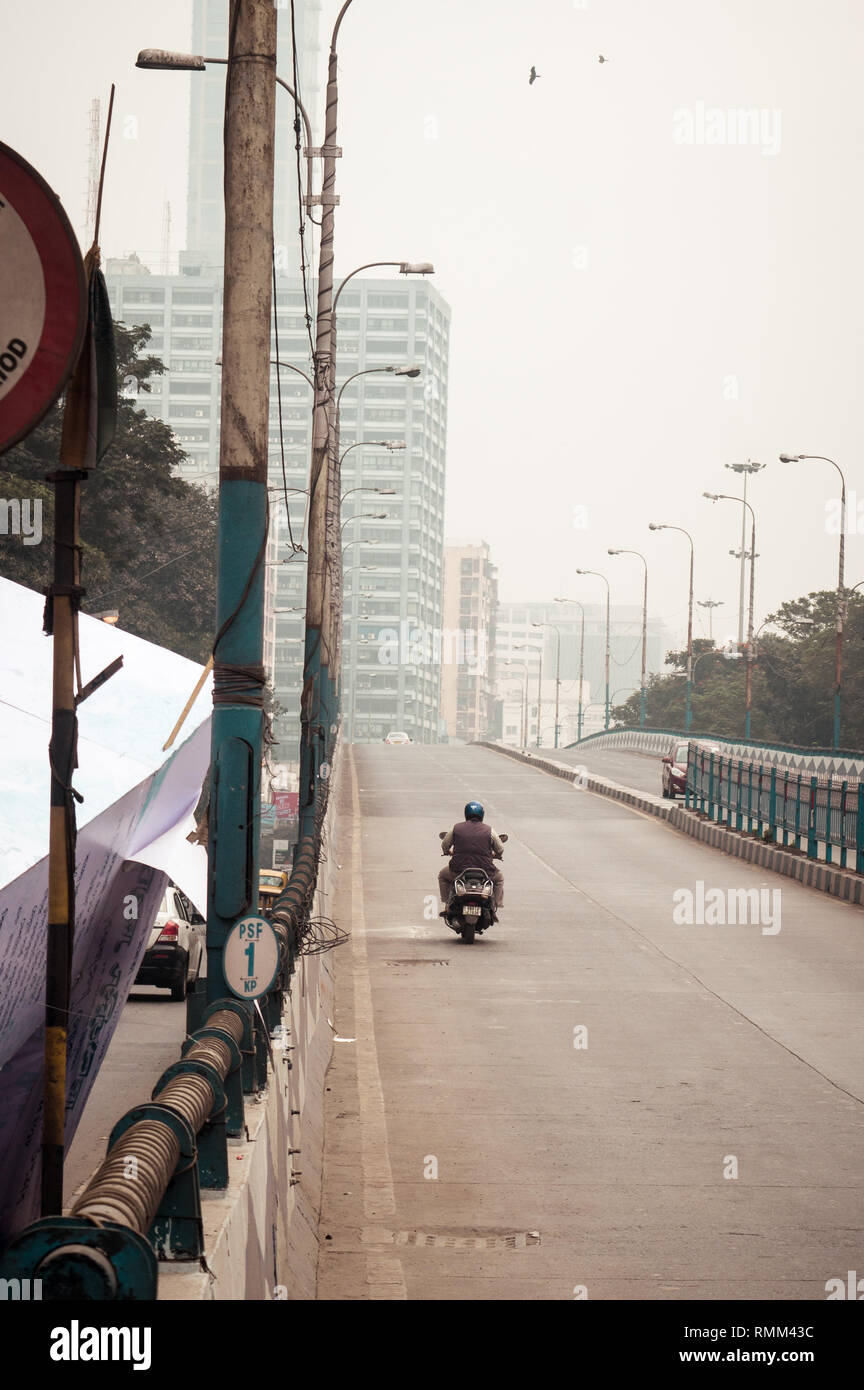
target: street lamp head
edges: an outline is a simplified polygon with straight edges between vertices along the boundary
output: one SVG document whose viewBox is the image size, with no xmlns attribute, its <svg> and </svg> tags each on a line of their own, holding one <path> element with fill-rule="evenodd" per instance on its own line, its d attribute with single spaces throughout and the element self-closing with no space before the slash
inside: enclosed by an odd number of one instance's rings
<svg viewBox="0 0 864 1390">
<path fill-rule="evenodd" d="M 417 274 L 424 275 L 434 273 L 434 265 L 429 262 L 420 262 L 416 263 L 404 262 L 400 264 L 399 274 Z"/>
<path fill-rule="evenodd" d="M 392 365 L 385 368 L 387 372 L 397 375 L 409 377 L 413 379 L 419 377 L 421 373 L 421 368 L 415 365 L 409 366 L 398 366 Z"/>
<path fill-rule="evenodd" d="M 146 69 L 193 71 L 203 71 L 206 67 L 205 58 L 200 55 L 194 55 L 153 48 L 140 51 L 135 64 L 137 68 Z"/>
<path fill-rule="evenodd" d="M 702 495 L 705 498 L 714 502 L 719 500 L 720 495 L 718 494 L 705 491 Z"/>
<path fill-rule="evenodd" d="M 609 555 L 619 555 L 624 552 L 619 549 L 610 548 L 606 550 Z"/>
<path fill-rule="evenodd" d="M 405 450 L 407 446 L 405 441 L 391 441 L 385 440 L 383 441 L 376 441 L 391 451 Z"/>
<path fill-rule="evenodd" d="M 780 461 L 785 463 L 787 462 L 800 461 L 806 456 L 802 455 L 795 455 L 783 453 L 779 457 Z"/>
<path fill-rule="evenodd" d="M 648 529 L 654 531 L 658 531 L 665 528 L 665 524 L 660 524 L 652 522 L 648 524 Z"/>
<path fill-rule="evenodd" d="M 388 488 L 373 488 L 372 491 L 379 495 L 390 496 L 396 496 L 396 489 Z"/>
</svg>

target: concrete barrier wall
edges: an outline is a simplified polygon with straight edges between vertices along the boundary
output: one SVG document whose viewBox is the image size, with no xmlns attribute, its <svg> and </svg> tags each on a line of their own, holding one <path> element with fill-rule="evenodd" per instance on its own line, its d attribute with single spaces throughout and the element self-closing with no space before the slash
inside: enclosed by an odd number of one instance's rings
<svg viewBox="0 0 864 1390">
<path fill-rule="evenodd" d="M 698 744 L 717 744 L 724 755 L 772 766 L 792 767 L 812 773 L 830 773 L 840 777 L 857 778 L 864 776 L 864 754 L 817 749 L 796 748 L 790 745 L 762 744 L 709 735 L 689 735 L 681 731 L 660 731 L 644 729 L 622 729 L 594 735 L 568 746 L 567 751 L 574 753 L 595 749 L 624 750 L 664 756 L 673 741 L 687 739 Z"/>
<path fill-rule="evenodd" d="M 644 814 L 653 815 L 671 827 L 736 858 L 740 858 L 851 903 L 864 905 L 864 877 L 852 871 L 795 853 L 788 848 L 769 843 L 725 825 L 719 824 L 677 802 L 672 802 L 654 794 L 638 791 L 558 760 L 537 757 L 496 743 L 482 742 L 476 746 L 487 747 L 541 771 L 578 785 L 582 789 L 617 800 Z"/>
<path fill-rule="evenodd" d="M 246 1098 L 246 1139 L 229 1142 L 230 1186 L 226 1193 L 202 1192 L 206 1271 L 180 1264 L 160 1264 L 159 1299 L 224 1300 L 314 1300 L 323 1158 L 324 1080 L 332 1053 L 333 965 L 330 951 L 300 958 L 283 1015 L 287 1047 L 273 1043 L 273 1073 L 264 1092 Z M 330 916 L 339 858 L 338 801 L 343 757 L 336 749 L 325 828 L 325 851 L 320 867 L 313 916 Z"/>
</svg>

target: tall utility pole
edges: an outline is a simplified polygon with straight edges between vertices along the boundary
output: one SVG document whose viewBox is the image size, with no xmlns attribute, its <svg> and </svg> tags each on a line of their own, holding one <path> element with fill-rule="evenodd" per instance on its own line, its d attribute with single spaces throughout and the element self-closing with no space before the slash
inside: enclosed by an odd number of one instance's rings
<svg viewBox="0 0 864 1390">
<path fill-rule="evenodd" d="M 641 552 L 625 549 L 608 549 L 609 555 L 630 554 L 637 555 L 642 561 L 644 568 L 642 618 L 641 682 L 640 680 L 640 727 L 645 727 L 646 718 L 647 640 L 648 567 L 646 558 Z"/>
<path fill-rule="evenodd" d="M 611 626 L 611 588 L 607 577 L 600 572 L 577 569 L 576 573 L 580 575 L 592 575 L 602 578 L 606 587 L 605 657 L 605 695 L 604 706 L 605 710 L 604 729 L 609 731 L 611 712 L 610 687 Z"/>
<path fill-rule="evenodd" d="M 226 935 L 240 916 L 257 906 L 258 848 L 263 712 L 263 598 L 268 516 L 267 481 L 272 275 L 277 11 L 270 0 L 230 0 L 230 40 L 225 102 L 225 231 L 217 609 L 214 667 L 207 935 L 207 995 L 209 1003 L 228 994 L 222 959 Z"/>
<path fill-rule="evenodd" d="M 836 469 L 841 481 L 841 501 L 838 576 L 835 628 L 835 676 L 833 702 L 833 748 L 837 750 L 840 746 L 844 627 L 846 606 L 844 576 L 846 519 L 847 511 L 847 493 L 845 475 L 839 464 L 828 456 L 780 454 L 780 462 L 812 460 L 828 462 Z"/>
<path fill-rule="evenodd" d="M 742 646 L 744 642 L 745 584 L 747 500 L 748 477 L 761 470 L 765 465 L 749 460 L 742 464 L 728 464 L 724 466 L 743 476 L 742 517 L 740 558 L 739 594 L 738 647 Z"/>
<path fill-rule="evenodd" d="M 689 732 L 692 722 L 693 649 L 693 625 L 695 549 L 692 535 L 684 528 L 669 524 L 651 522 L 648 529 L 654 531 L 669 529 L 677 531 L 687 536 L 690 548 L 687 643 L 686 662 L 685 727 L 685 731 Z"/>
<path fill-rule="evenodd" d="M 335 367 L 332 342 L 335 180 L 336 159 L 341 152 L 336 144 L 338 105 L 337 57 L 336 44 L 341 21 L 352 0 L 345 0 L 334 25 L 328 63 L 324 144 L 319 152 L 323 159 L 315 363 L 308 539 L 306 630 L 301 717 L 299 831 L 301 839 L 314 836 L 317 786 L 329 776 L 329 755 L 338 718 L 338 654 L 341 620 L 341 557 L 339 541 L 339 460 L 330 453 L 331 432 L 335 427 Z"/>
<path fill-rule="evenodd" d="M 721 602 L 709 599 L 702 601 L 697 601 L 698 606 L 708 609 L 709 635 L 709 639 L 713 644 L 713 610 L 718 607 L 722 606 Z"/>
<path fill-rule="evenodd" d="M 752 676 L 754 656 L 754 614 L 756 539 L 754 510 L 749 502 L 744 501 L 745 515 L 748 510 L 752 518 L 750 565 L 749 613 L 746 653 L 745 716 L 745 739 L 750 739 L 751 733 L 752 701 Z M 706 492 L 702 495 L 713 502 L 719 500 L 742 501 L 743 499 L 727 495 Z"/>
<path fill-rule="evenodd" d="M 555 693 L 554 738 L 554 746 L 557 750 L 559 743 L 559 733 L 560 721 L 559 717 L 560 703 L 560 630 L 556 625 L 548 622 L 534 621 L 531 625 L 540 628 L 550 627 L 556 633 L 556 660 Z"/>
</svg>

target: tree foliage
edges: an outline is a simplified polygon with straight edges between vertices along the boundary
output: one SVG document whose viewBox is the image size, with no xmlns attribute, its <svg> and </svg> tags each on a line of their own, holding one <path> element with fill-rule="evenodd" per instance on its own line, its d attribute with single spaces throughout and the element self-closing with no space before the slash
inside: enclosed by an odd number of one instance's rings
<svg viewBox="0 0 864 1390">
<path fill-rule="evenodd" d="M 832 746 L 836 608 L 836 590 L 814 592 L 784 604 L 765 621 L 778 631 L 763 631 L 754 644 L 751 732 L 752 739 L 808 747 Z M 746 660 L 713 649 L 706 639 L 695 641 L 692 705 L 693 734 L 744 737 Z M 847 593 L 841 714 L 841 744 L 848 749 L 864 749 L 864 600 L 856 593 Z M 686 652 L 670 652 L 665 661 L 671 671 L 650 677 L 646 693 L 646 725 L 655 728 L 684 729 L 685 709 Z M 612 711 L 618 725 L 639 724 L 639 693 Z"/>
<path fill-rule="evenodd" d="M 131 393 L 149 393 L 151 378 L 166 371 L 159 357 L 141 354 L 151 336 L 149 328 L 116 324 L 119 398 L 116 436 L 111 448 L 81 488 L 82 583 L 86 590 L 81 611 L 119 610 L 119 627 L 197 661 L 207 660 L 214 633 L 216 566 L 216 506 L 212 496 L 174 474 L 185 456 L 167 424 L 137 407 Z M 0 491 L 4 497 L 42 500 L 43 542 L 25 546 L 18 536 L 0 539 L 0 575 L 43 592 L 51 582 L 54 488 L 44 477 L 58 467 L 63 407 L 58 403 L 24 440 L 0 458 Z"/>
</svg>

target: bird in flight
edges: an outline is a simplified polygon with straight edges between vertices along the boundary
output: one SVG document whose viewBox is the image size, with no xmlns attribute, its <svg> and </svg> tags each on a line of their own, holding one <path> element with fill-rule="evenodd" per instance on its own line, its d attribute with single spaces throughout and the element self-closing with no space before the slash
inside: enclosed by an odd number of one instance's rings
<svg viewBox="0 0 864 1390">
<path fill-rule="evenodd" d="M 537 78 L 540 75 L 536 73 L 536 69 L 534 65 L 531 66 L 529 80 L 529 85 L 533 84 Z"/>
</svg>

